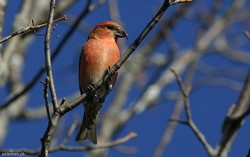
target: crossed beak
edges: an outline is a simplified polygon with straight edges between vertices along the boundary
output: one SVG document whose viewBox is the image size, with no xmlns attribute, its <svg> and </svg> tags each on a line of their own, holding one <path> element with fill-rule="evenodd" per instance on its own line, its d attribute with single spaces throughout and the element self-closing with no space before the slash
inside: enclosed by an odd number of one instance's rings
<svg viewBox="0 0 250 157">
<path fill-rule="evenodd" d="M 118 29 L 115 33 L 115 36 L 119 38 L 124 38 L 125 36 L 128 40 L 128 35 L 125 31 L 125 30 L 121 28 L 122 29 Z"/>
</svg>

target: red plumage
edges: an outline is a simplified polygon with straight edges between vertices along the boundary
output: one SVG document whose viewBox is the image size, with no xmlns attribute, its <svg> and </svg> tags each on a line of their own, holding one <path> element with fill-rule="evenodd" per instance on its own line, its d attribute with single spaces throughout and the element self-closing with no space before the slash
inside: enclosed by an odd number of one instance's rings
<svg viewBox="0 0 250 157">
<path fill-rule="evenodd" d="M 120 38 L 127 37 L 127 33 L 124 31 L 120 25 L 114 22 L 110 21 L 106 21 L 98 24 L 94 28 L 90 33 L 87 41 L 83 46 L 79 62 L 79 85 L 81 93 L 83 93 L 88 90 L 89 85 L 96 84 L 103 76 L 107 70 L 111 67 L 119 60 L 120 56 L 119 49 L 117 43 L 117 39 Z M 85 107 L 84 114 L 82 124 L 77 136 L 75 140 L 83 142 L 87 139 L 91 139 L 92 143 L 97 144 L 96 132 L 96 128 L 98 117 L 99 112 L 105 99 L 105 97 L 110 91 L 112 87 L 109 86 L 114 86 L 118 73 L 117 71 L 112 77 L 111 80 L 104 84 L 97 90 L 95 94 L 83 102 Z"/>
</svg>

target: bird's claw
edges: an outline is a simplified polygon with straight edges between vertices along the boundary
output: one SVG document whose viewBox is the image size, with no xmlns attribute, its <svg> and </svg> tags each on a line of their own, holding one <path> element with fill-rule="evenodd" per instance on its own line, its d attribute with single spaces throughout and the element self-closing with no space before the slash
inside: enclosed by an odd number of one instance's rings
<svg viewBox="0 0 250 157">
<path fill-rule="evenodd" d="M 106 89 L 108 90 L 108 94 L 112 89 L 113 87 L 112 79 L 111 75 L 113 75 L 115 71 L 109 66 L 107 70 L 106 69 L 106 74 L 109 75 L 109 76 L 106 82 Z"/>
<path fill-rule="evenodd" d="M 97 87 L 93 84 L 90 84 L 88 87 L 88 89 L 90 92 L 91 94 L 96 88 Z"/>
<path fill-rule="evenodd" d="M 109 65 L 106 73 L 109 75 L 113 75 L 115 72 Z"/>
</svg>

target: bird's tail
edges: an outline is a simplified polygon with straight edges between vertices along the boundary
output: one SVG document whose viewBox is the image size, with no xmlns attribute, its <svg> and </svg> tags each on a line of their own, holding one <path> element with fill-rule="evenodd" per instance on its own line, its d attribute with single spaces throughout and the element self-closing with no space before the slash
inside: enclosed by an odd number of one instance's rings
<svg viewBox="0 0 250 157">
<path fill-rule="evenodd" d="M 81 142 L 83 142 L 87 140 L 87 139 L 92 140 L 90 141 L 94 144 L 97 144 L 96 127 L 96 123 L 92 125 L 92 127 L 91 128 L 87 128 L 87 121 L 86 117 L 87 115 L 85 111 L 84 114 L 84 115 L 80 130 L 79 131 L 77 135 L 75 140 Z"/>
</svg>

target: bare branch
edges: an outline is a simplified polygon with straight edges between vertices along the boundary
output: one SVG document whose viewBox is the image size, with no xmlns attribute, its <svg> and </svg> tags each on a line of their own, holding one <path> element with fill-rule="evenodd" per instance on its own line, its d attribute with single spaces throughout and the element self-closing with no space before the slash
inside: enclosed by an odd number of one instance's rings
<svg viewBox="0 0 250 157">
<path fill-rule="evenodd" d="M 47 76 L 46 80 L 48 80 L 51 94 L 54 114 L 56 114 L 56 109 L 57 109 L 59 105 L 58 105 L 56 92 L 52 70 L 51 57 L 50 42 L 50 38 L 52 29 L 52 25 L 53 21 L 55 8 L 56 4 L 56 0 L 51 0 L 50 3 L 50 8 L 49 13 L 48 24 L 46 32 L 46 36 L 44 42 L 45 48 L 44 46 L 45 54 L 45 60 Z M 45 138 L 43 138 L 41 139 L 42 147 L 39 156 L 42 156 L 47 157 L 48 155 L 51 142 Z M 57 119 L 52 119 L 54 120 L 48 119 L 50 120 L 49 123 L 50 124 L 52 125 L 55 130 L 60 118 Z M 49 137 L 53 137 L 53 135 L 48 134 Z M 49 117 L 51 116 L 49 115 L 48 115 Z M 56 122 L 58 122 L 57 123 L 53 123 Z M 45 135 L 44 137 L 46 137 Z M 53 116 L 54 118 L 54 115 Z"/>
<path fill-rule="evenodd" d="M 34 20 L 32 20 L 34 19 L 30 20 L 27 26 L 7 36 L 0 40 L 0 43 L 2 43 L 18 35 L 19 35 L 30 32 L 30 31 L 34 31 L 39 28 L 41 28 L 48 25 L 47 24 L 47 23 L 40 24 L 38 25 L 34 25 Z M 66 20 L 66 15 L 63 15 L 63 16 L 53 21 L 53 23 L 60 22 L 58 21 Z"/>
<path fill-rule="evenodd" d="M 237 102 L 235 106 L 234 104 L 229 110 L 228 114 L 225 119 L 222 128 L 223 135 L 222 137 L 219 145 L 217 146 L 218 150 L 218 156 L 220 156 L 228 153 L 233 142 L 234 138 L 237 134 L 238 131 L 242 124 L 244 119 L 249 115 L 250 111 L 250 95 L 249 97 L 250 89 L 250 71 L 249 69 L 244 85 Z"/>
<path fill-rule="evenodd" d="M 215 153 L 215 151 L 207 141 L 205 137 L 195 124 L 192 119 L 192 114 L 191 114 L 189 98 L 188 97 L 190 92 L 190 88 L 188 89 L 185 87 L 180 77 L 174 69 L 171 69 L 171 71 L 175 76 L 177 80 L 178 84 L 181 89 L 182 95 L 183 93 L 184 100 L 184 104 L 185 110 L 187 121 L 187 125 L 191 128 L 193 132 L 199 140 L 204 147 L 207 152 L 210 155 L 208 156 L 213 156 Z M 181 122 L 185 124 L 182 120 Z"/>
<path fill-rule="evenodd" d="M 44 89 L 44 96 L 46 109 L 48 120 L 49 118 L 49 123 L 51 123 L 52 122 L 51 117 L 49 105 L 49 103 L 48 96 L 49 98 L 48 92 L 48 88 L 50 83 L 49 78 L 50 77 L 46 77 L 45 82 L 41 81 L 42 85 L 43 83 Z"/>
<path fill-rule="evenodd" d="M 169 0 L 170 5 L 174 5 L 178 3 L 183 3 L 192 2 L 192 0 Z"/>
<path fill-rule="evenodd" d="M 130 133 L 124 137 L 114 141 L 104 143 L 99 145 L 91 146 L 67 146 L 62 143 L 61 145 L 51 148 L 48 152 L 49 153 L 60 151 L 89 151 L 97 149 L 112 147 L 125 143 L 131 139 L 132 139 L 138 136 L 137 135 L 135 132 L 132 132 Z M 22 153 L 26 155 L 37 155 L 41 152 L 38 150 L 20 149 L 0 149 L 0 153 L 7 153 L 5 152 L 12 153 Z"/>
<path fill-rule="evenodd" d="M 183 97 L 182 92 L 179 92 L 176 99 L 176 104 L 175 102 L 174 108 L 171 114 L 171 118 L 170 118 L 169 122 L 166 127 L 162 137 L 153 155 L 153 157 L 161 157 L 163 153 L 167 147 L 171 140 L 174 132 L 177 125 L 178 124 L 173 121 L 187 125 L 187 121 L 180 121 L 179 117 L 181 113 L 184 106 L 183 103 Z M 185 74 L 185 78 L 184 85 L 187 86 L 191 86 L 191 84 L 193 80 L 195 72 L 197 65 L 196 63 L 198 59 L 197 57 L 188 67 L 187 71 Z"/>
<path fill-rule="evenodd" d="M 52 69 L 51 59 L 50 40 L 52 29 L 52 25 L 54 17 L 55 8 L 56 4 L 56 0 L 51 0 L 50 3 L 50 9 L 49 13 L 48 24 L 46 32 L 46 34 L 44 42 L 45 48 L 44 46 L 45 52 L 45 61 L 47 76 L 49 79 L 50 84 L 49 84 L 51 96 L 52 98 L 52 102 L 54 110 L 55 111 L 58 107 L 59 106 L 57 100 L 57 96 L 54 81 Z"/>
</svg>

